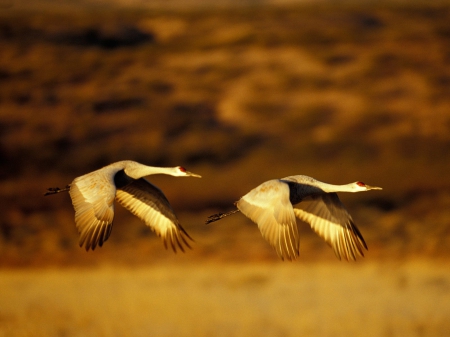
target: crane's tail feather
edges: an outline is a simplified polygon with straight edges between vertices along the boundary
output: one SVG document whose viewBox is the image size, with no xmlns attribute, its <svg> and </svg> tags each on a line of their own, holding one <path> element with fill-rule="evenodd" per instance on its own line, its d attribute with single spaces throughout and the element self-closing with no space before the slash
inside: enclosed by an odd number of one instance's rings
<svg viewBox="0 0 450 337">
<path fill-rule="evenodd" d="M 62 188 L 56 187 L 52 188 L 48 188 L 46 194 L 45 192 L 44 196 L 55 194 L 66 191 L 70 190 L 70 185 L 65 186 L 67 187 L 60 189 Z"/>
<path fill-rule="evenodd" d="M 220 213 L 209 216 L 206 221 L 205 224 L 208 224 L 219 220 L 225 217 L 233 214 L 240 211 L 239 209 L 237 209 L 224 213 Z"/>
</svg>

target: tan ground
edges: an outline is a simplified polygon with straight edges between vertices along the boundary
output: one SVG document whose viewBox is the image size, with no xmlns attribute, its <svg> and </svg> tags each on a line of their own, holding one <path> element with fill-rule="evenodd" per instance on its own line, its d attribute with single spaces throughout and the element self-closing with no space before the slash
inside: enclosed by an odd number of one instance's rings
<svg viewBox="0 0 450 337">
<path fill-rule="evenodd" d="M 62 269 L 0 271 L 0 336 L 45 336 L 50 337 L 93 336 L 97 337 L 122 336 L 180 336 L 368 336 L 448 336 L 450 332 L 450 283 L 449 264 L 426 260 L 399 263 L 389 262 L 382 264 L 366 261 L 356 264 L 330 263 L 227 264 L 218 266 L 211 264 L 191 264 L 167 267 L 161 266 L 136 268 Z"/>
</svg>

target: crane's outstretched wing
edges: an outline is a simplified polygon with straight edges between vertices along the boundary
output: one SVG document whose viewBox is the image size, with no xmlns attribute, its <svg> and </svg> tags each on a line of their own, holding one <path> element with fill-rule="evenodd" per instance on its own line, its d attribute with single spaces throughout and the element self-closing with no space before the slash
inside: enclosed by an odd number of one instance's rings
<svg viewBox="0 0 450 337">
<path fill-rule="evenodd" d="M 310 224 L 313 230 L 331 246 L 339 260 L 343 257 L 348 260 L 355 260 L 357 255 L 364 256 L 363 250 L 368 248 L 361 234 L 353 222 L 351 217 L 339 199 L 336 193 L 328 193 L 306 198 L 294 206 L 295 215 L 300 219 Z"/>
<path fill-rule="evenodd" d="M 257 224 L 263 236 L 276 251 L 278 255 L 283 259 L 293 260 L 297 258 L 299 254 L 299 238 L 297 225 L 295 215 L 289 199 L 289 188 L 287 184 L 278 180 L 270 180 L 253 189 L 239 200 L 236 205 L 241 212 Z"/>
<path fill-rule="evenodd" d="M 164 244 L 166 248 L 170 244 L 175 253 L 177 250 L 177 246 L 184 252 L 184 245 L 191 248 L 186 239 L 192 240 L 185 230 L 181 227 L 175 214 L 167 199 L 161 190 L 143 178 L 141 178 L 124 187 L 117 189 L 116 198 L 119 203 L 143 221 L 158 235 L 162 237 Z"/>
<path fill-rule="evenodd" d="M 109 238 L 112 228 L 112 224 L 114 216 L 114 207 L 115 187 L 113 179 L 113 174 L 108 174 L 103 170 L 98 170 L 77 178 L 71 183 L 69 191 L 75 211 L 75 222 L 80 235 L 79 242 L 80 247 L 85 245 L 86 251 L 90 249 L 94 250 L 97 245 L 102 246 L 105 241 Z"/>
</svg>

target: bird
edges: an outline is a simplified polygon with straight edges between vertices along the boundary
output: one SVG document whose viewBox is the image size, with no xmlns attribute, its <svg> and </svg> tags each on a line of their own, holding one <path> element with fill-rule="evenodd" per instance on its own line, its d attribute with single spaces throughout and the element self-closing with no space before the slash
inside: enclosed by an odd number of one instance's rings
<svg viewBox="0 0 450 337">
<path fill-rule="evenodd" d="M 111 164 L 97 170 L 75 178 L 72 183 L 63 188 L 49 188 L 44 195 L 50 195 L 66 191 L 69 192 L 75 212 L 75 223 L 78 230 L 80 247 L 84 246 L 87 251 L 95 249 L 97 245 L 101 247 L 111 234 L 115 208 L 114 199 L 120 204 L 141 220 L 162 238 L 166 250 L 169 244 L 174 252 L 177 252 L 177 247 L 184 252 L 184 246 L 191 248 L 187 241 L 192 239 L 180 224 L 168 200 L 162 191 L 143 177 L 155 174 L 165 174 L 177 177 L 183 177 L 188 176 L 201 178 L 201 176 L 188 171 L 183 166 L 171 167 L 157 167 L 149 166 L 130 160 L 123 160 Z"/>
<path fill-rule="evenodd" d="M 355 260 L 357 256 L 364 256 L 363 250 L 368 248 L 366 242 L 339 198 L 336 192 L 359 192 L 373 190 L 382 190 L 382 188 L 367 185 L 360 181 L 343 185 L 334 185 L 325 183 L 304 175 L 296 175 L 267 181 L 253 189 L 234 203 L 237 209 L 224 213 L 220 213 L 209 216 L 206 221 L 206 225 L 235 213 L 240 212 L 257 224 L 263 236 L 275 250 L 280 259 L 295 260 L 299 255 L 299 238 L 297 218 L 309 224 L 312 228 L 333 250 L 338 259 Z"/>
</svg>

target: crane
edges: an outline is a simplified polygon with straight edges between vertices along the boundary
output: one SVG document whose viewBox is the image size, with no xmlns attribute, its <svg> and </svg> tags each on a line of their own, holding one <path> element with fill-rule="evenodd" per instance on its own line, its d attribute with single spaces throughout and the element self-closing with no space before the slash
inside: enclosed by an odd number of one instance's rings
<svg viewBox="0 0 450 337">
<path fill-rule="evenodd" d="M 367 246 L 360 232 L 353 222 L 352 218 L 338 197 L 337 192 L 358 192 L 372 190 L 382 190 L 382 188 L 370 186 L 360 181 L 343 185 L 335 185 L 324 183 L 304 175 L 297 175 L 266 181 L 250 191 L 234 204 L 237 209 L 224 213 L 213 214 L 206 220 L 206 224 L 213 222 L 240 211 L 258 225 L 262 235 L 276 251 L 281 259 L 295 260 L 299 255 L 299 236 L 296 218 L 308 223 L 316 233 L 330 245 L 338 259 L 344 258 L 349 261 L 356 260 L 356 256 L 364 256 L 363 247 L 367 250 Z"/>
<path fill-rule="evenodd" d="M 72 183 L 64 188 L 49 188 L 44 195 L 50 195 L 65 191 L 69 192 L 75 212 L 75 222 L 80 236 L 79 241 L 80 247 L 85 246 L 86 251 L 95 249 L 97 245 L 101 247 L 111 234 L 114 215 L 114 203 L 115 199 L 124 207 L 140 219 L 158 235 L 162 238 L 166 249 L 169 243 L 175 253 L 179 247 L 184 252 L 183 245 L 191 248 L 187 241 L 192 239 L 180 224 L 168 200 L 160 189 L 142 177 L 157 174 L 165 174 L 178 177 L 188 176 L 201 178 L 200 175 L 189 172 L 183 167 L 157 167 L 147 166 L 131 160 L 125 160 L 113 163 L 97 170 L 75 178 Z"/>
</svg>

